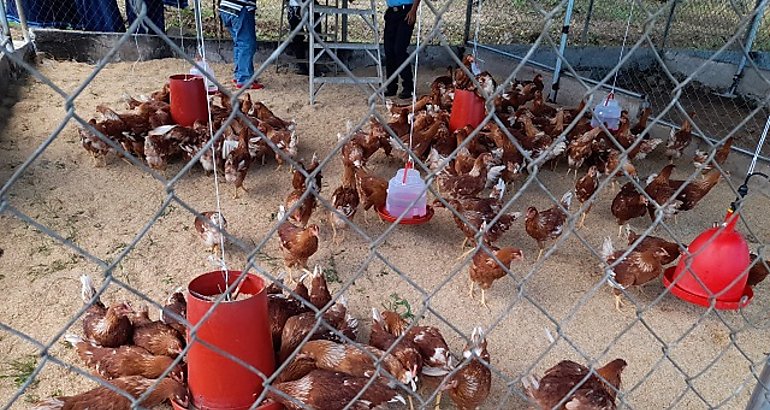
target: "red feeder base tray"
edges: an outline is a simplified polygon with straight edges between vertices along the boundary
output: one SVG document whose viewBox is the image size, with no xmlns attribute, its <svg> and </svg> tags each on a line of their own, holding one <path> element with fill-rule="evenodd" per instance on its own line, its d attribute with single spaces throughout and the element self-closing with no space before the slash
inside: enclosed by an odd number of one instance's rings
<svg viewBox="0 0 770 410">
<path fill-rule="evenodd" d="M 707 296 L 694 294 L 677 286 L 674 282 L 674 277 L 676 266 L 672 266 L 665 270 L 662 280 L 664 284 L 670 291 L 673 294 L 681 299 L 700 306 L 711 307 L 711 299 Z M 736 310 L 746 306 L 752 299 L 754 295 L 753 290 L 750 286 L 746 285 L 743 295 L 739 301 L 721 301 L 717 299 L 714 307 L 719 310 Z"/>
<path fill-rule="evenodd" d="M 284 408 L 281 404 L 277 403 L 270 403 L 264 404 L 256 408 L 256 410 L 284 410 Z M 192 404 L 187 407 L 183 407 L 182 405 L 178 403 L 174 400 L 171 400 L 171 403 L 174 410 L 199 410 L 194 406 Z"/>
<path fill-rule="evenodd" d="M 409 218 L 405 217 L 398 223 L 406 225 L 417 225 L 425 223 L 431 220 L 434 214 L 434 210 L 430 205 L 426 205 L 426 214 L 421 217 L 417 217 Z M 380 217 L 383 221 L 391 223 L 395 222 L 399 218 L 396 216 L 394 216 L 388 213 L 385 206 L 383 206 L 376 209 Z"/>
</svg>

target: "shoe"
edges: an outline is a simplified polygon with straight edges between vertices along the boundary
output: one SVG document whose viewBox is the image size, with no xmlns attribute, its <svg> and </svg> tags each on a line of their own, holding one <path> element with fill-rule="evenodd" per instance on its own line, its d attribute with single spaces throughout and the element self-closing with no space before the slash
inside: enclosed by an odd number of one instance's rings
<svg viewBox="0 0 770 410">
<path fill-rule="evenodd" d="M 237 84 L 237 80 L 233 79 L 232 78 L 232 83 L 235 84 Z"/>
<path fill-rule="evenodd" d="M 387 97 L 391 97 L 396 96 L 397 92 L 397 90 L 394 90 L 386 89 L 384 93 L 384 96 Z"/>
<path fill-rule="evenodd" d="M 247 89 L 255 90 L 259 90 L 264 88 L 264 85 L 259 82 L 256 81 L 252 83 Z M 237 84 L 236 82 L 236 89 L 240 89 L 244 87 L 243 86 L 242 84 Z"/>
<path fill-rule="evenodd" d="M 411 89 L 405 89 L 400 93 L 399 92 L 398 97 L 401 99 L 411 99 L 413 95 Z"/>
</svg>

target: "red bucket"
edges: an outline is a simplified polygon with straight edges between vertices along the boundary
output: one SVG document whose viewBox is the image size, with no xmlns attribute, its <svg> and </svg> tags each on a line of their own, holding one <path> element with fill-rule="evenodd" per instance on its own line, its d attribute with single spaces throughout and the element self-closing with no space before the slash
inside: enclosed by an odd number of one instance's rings
<svg viewBox="0 0 770 410">
<path fill-rule="evenodd" d="M 192 126 L 196 120 L 204 122 L 208 121 L 207 103 L 208 104 L 207 94 L 203 77 L 188 74 L 170 75 L 170 101 L 171 115 L 173 120 L 176 124 L 188 127 Z"/>
<path fill-rule="evenodd" d="M 256 275 L 244 273 L 248 276 L 241 282 L 240 295 L 249 297 L 233 301 L 220 303 L 200 327 L 197 334 L 198 339 L 229 353 L 257 369 L 267 377 L 273 373 L 275 366 L 264 281 Z M 192 407 L 200 409 L 222 409 L 235 410 L 248 409 L 263 390 L 263 379 L 259 375 L 197 342 L 191 344 L 188 354 L 188 383 Z M 216 297 L 226 288 L 224 271 L 216 271 L 204 274 L 191 281 L 188 287 L 187 308 L 187 319 L 194 327 L 215 303 L 204 297 Z M 234 283 L 243 272 L 229 271 L 229 284 Z"/>
<path fill-rule="evenodd" d="M 675 296 L 692 303 L 707 307 L 711 305 L 711 296 L 716 295 L 715 308 L 721 310 L 732 310 L 740 308 L 748 304 L 753 296 L 753 291 L 747 284 L 748 276 L 747 272 L 750 262 L 748 245 L 740 233 L 734 230 L 739 217 L 728 214 L 726 227 L 714 227 L 699 235 L 688 247 L 688 251 L 692 256 L 683 255 L 675 269 L 670 268 L 664 273 L 663 282 Z M 688 259 L 690 263 L 689 270 L 687 266 Z"/>
<path fill-rule="evenodd" d="M 450 117 L 449 127 L 451 132 L 469 125 L 475 128 L 482 122 L 486 115 L 485 101 L 473 92 L 465 90 L 455 90 L 455 94 Z"/>
</svg>

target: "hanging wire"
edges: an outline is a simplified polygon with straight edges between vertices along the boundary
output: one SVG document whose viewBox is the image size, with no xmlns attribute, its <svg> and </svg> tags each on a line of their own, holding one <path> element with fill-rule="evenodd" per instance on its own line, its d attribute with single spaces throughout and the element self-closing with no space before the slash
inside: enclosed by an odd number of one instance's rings
<svg viewBox="0 0 770 410">
<path fill-rule="evenodd" d="M 483 0 L 478 0 L 478 4 L 476 17 L 475 22 L 475 29 L 473 45 L 473 51 L 474 63 L 477 59 L 478 39 L 480 32 L 480 24 L 482 8 Z"/>
<path fill-rule="evenodd" d="M 614 75 L 611 91 L 606 100 L 604 105 L 607 105 L 610 99 L 614 98 L 616 87 L 617 79 L 620 69 L 620 64 L 624 55 L 627 40 L 630 28 L 632 18 L 636 2 L 635 0 L 631 0 L 631 8 L 627 19 L 625 32 L 624 35 L 618 60 L 617 69 Z"/>
<path fill-rule="evenodd" d="M 201 5 L 200 0 L 194 0 L 194 9 L 196 29 L 196 39 L 198 52 L 200 56 L 203 67 L 208 68 L 204 38 Z M 211 150 L 213 162 L 214 183 L 216 203 L 216 211 L 218 215 L 217 226 L 221 232 L 222 228 L 223 215 L 221 205 L 216 148 L 216 143 L 211 143 Z M 225 257 L 224 236 L 219 234 L 220 246 L 220 265 L 224 273 L 225 284 L 224 289 L 229 286 L 229 270 L 227 266 Z M 214 139 L 213 120 L 210 108 L 211 98 L 206 88 L 207 98 L 207 108 L 209 135 L 210 139 Z M 233 300 L 229 291 L 225 296 L 225 301 Z M 211 75 L 210 70 L 207 69 L 207 74 Z M 206 79 L 204 75 L 204 86 L 205 88 Z"/>
<path fill-rule="evenodd" d="M 419 3 L 417 14 L 417 31 L 416 46 L 412 90 L 412 101 L 411 112 L 409 115 L 410 128 L 409 133 L 409 150 L 412 151 L 413 143 L 414 122 L 416 101 L 417 101 L 417 87 L 419 60 L 419 53 L 421 41 L 422 6 L 422 2 Z M 410 155 L 404 170 L 404 174 L 402 180 L 402 184 L 406 183 L 408 171 L 413 167 L 413 159 Z"/>
</svg>

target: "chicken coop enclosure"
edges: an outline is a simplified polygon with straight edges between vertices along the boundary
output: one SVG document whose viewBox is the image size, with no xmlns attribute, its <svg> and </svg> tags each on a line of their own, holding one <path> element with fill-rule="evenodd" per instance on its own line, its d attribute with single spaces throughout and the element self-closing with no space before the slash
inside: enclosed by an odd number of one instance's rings
<svg viewBox="0 0 770 410">
<path fill-rule="evenodd" d="M 238 89 L 231 83 L 232 53 L 212 2 L 115 2 L 115 8 L 76 13 L 89 3 L 74 2 L 68 18 L 110 14 L 123 30 L 86 31 L 75 23 L 50 29 L 51 16 L 28 0 L 0 2 L 0 176 L 0 217 L 6 232 L 0 240 L 0 283 L 5 294 L 0 319 L 0 396 L 3 408 L 253 408 L 364 409 L 373 408 L 522 409 L 526 408 L 763 409 L 770 404 L 768 264 L 768 150 L 770 68 L 767 0 L 751 1 L 421 1 L 409 61 L 398 70 L 415 70 L 414 99 L 383 98 L 384 82 L 371 87 L 356 80 L 378 73 L 355 46 L 372 41 L 365 30 L 379 31 L 352 18 L 324 20 L 315 44 L 329 56 L 318 62 L 319 75 L 348 78 L 326 84 L 308 105 L 308 77 L 293 73 L 286 51 L 309 23 L 310 2 L 301 2 L 301 24 L 291 31 L 284 22 L 285 5 L 258 1 L 257 24 L 261 44 L 254 67 L 264 90 Z M 404 168 L 419 172 L 418 192 L 397 205 L 414 213 L 395 214 L 397 188 L 405 186 Z M 339 2 L 336 7 L 374 13 L 381 21 L 385 2 Z M 202 78 L 188 75 L 195 66 L 219 91 L 206 96 Z"/>
</svg>

